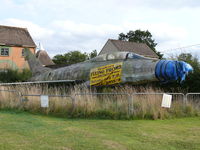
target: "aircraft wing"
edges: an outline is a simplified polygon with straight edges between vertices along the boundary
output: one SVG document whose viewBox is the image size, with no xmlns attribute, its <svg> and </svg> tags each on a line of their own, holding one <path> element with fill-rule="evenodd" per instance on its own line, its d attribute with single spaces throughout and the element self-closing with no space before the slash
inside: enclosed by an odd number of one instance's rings
<svg viewBox="0 0 200 150">
<path fill-rule="evenodd" d="M 15 85 L 19 85 L 34 84 L 47 84 L 56 83 L 71 84 L 76 84 L 86 82 L 82 80 L 57 80 L 55 81 L 41 81 L 27 82 L 22 82 L 8 83 L 0 83 L 0 86 Z"/>
</svg>

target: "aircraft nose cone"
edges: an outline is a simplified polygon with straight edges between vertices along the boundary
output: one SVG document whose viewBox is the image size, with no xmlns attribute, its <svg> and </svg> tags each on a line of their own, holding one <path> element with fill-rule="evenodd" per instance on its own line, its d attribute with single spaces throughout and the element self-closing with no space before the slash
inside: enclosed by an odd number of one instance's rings
<svg viewBox="0 0 200 150">
<path fill-rule="evenodd" d="M 183 61 L 178 61 L 178 69 L 177 67 L 179 78 L 180 76 L 180 82 L 183 82 L 185 79 L 187 74 L 188 76 L 188 73 L 193 72 L 193 69 L 191 65 Z"/>
<path fill-rule="evenodd" d="M 155 73 L 155 74 L 158 80 L 164 83 L 170 82 L 172 81 L 176 81 L 180 80 L 180 82 L 184 81 L 186 76 L 188 73 L 193 71 L 193 69 L 191 65 L 185 62 L 181 61 L 165 60 L 161 60 L 156 64 Z"/>
</svg>

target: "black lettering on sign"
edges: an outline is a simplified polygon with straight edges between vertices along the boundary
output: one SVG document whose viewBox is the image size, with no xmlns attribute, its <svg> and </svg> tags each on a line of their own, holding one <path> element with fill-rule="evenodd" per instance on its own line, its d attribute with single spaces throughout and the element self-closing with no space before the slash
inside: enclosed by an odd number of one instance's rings
<svg viewBox="0 0 200 150">
<path fill-rule="evenodd" d="M 90 74 L 90 84 L 93 85 L 109 85 L 119 83 L 121 82 L 122 63 L 121 61 L 120 63 L 110 64 L 111 65 L 102 66 L 97 68 L 91 69 Z"/>
</svg>

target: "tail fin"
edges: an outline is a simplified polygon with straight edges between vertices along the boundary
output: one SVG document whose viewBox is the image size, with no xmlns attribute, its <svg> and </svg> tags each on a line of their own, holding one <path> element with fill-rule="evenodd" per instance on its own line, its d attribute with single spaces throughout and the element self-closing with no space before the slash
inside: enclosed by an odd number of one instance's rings
<svg viewBox="0 0 200 150">
<path fill-rule="evenodd" d="M 25 48 L 24 55 L 25 53 L 25 58 L 28 62 L 30 68 L 33 76 L 36 76 L 41 74 L 47 71 L 49 71 L 52 69 L 44 67 L 42 65 L 32 52 L 27 48 Z"/>
</svg>

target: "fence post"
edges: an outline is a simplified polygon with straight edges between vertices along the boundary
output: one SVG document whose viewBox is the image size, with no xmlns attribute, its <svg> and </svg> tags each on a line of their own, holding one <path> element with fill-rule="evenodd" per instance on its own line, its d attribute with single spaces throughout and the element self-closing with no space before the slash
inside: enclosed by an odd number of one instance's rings
<svg viewBox="0 0 200 150">
<path fill-rule="evenodd" d="M 132 115 L 133 110 L 132 97 L 130 94 L 126 94 L 128 95 L 128 114 L 129 118 L 131 114 Z"/>
<path fill-rule="evenodd" d="M 21 103 L 23 103 L 23 97 L 21 96 L 23 96 L 21 92 L 19 91 L 17 91 L 19 98 Z"/>
<path fill-rule="evenodd" d="M 75 108 L 76 95 L 76 94 L 73 96 L 71 96 L 72 100 L 72 114 L 74 112 Z"/>
<path fill-rule="evenodd" d="M 185 95 L 184 93 L 184 105 L 187 106 L 187 98 L 188 94 Z"/>
</svg>

